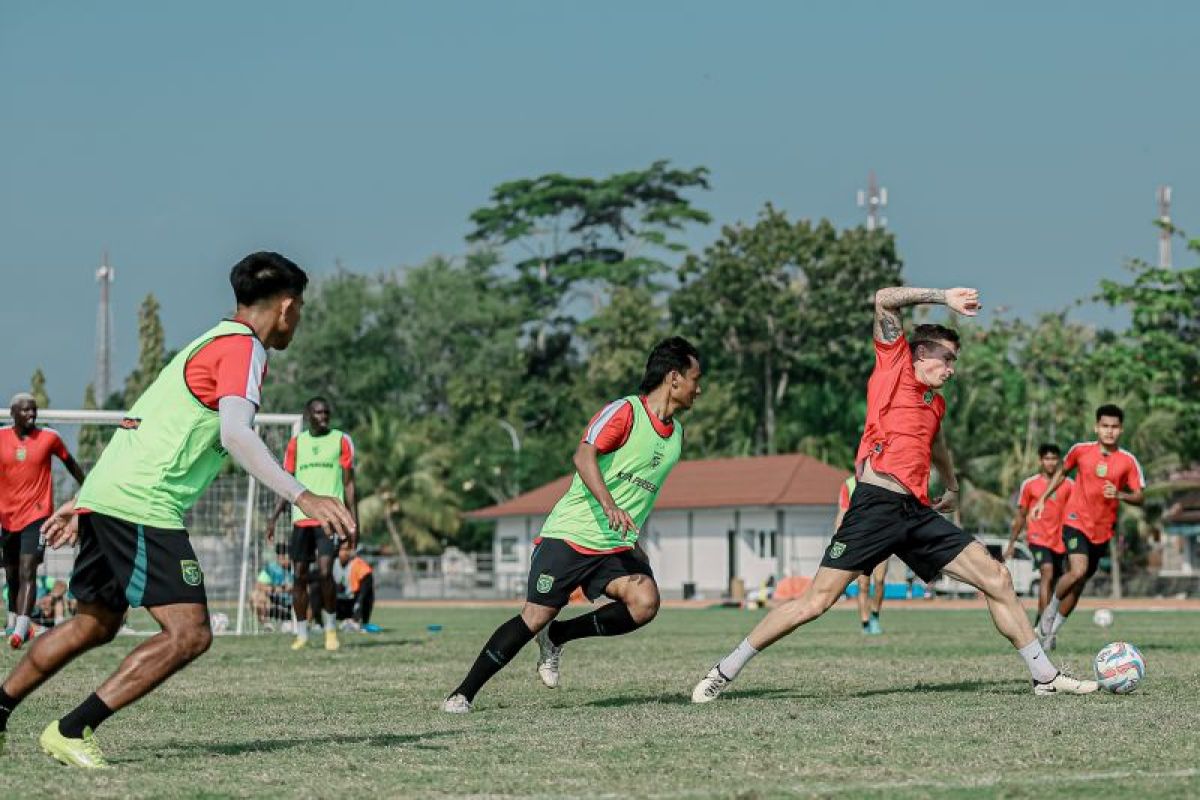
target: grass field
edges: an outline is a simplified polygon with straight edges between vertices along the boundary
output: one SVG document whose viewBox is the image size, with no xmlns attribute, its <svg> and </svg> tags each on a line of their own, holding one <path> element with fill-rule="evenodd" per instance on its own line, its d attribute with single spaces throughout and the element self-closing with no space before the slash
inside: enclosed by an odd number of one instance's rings
<svg viewBox="0 0 1200 800">
<path fill-rule="evenodd" d="M 1195 612 L 1118 612 L 1115 628 L 1103 632 L 1083 613 L 1065 629 L 1057 659 L 1082 673 L 1099 647 L 1113 638 L 1134 641 L 1147 657 L 1149 678 L 1133 696 L 1033 697 L 1022 664 L 980 610 L 884 610 L 885 636 L 864 639 L 851 612 L 839 608 L 754 661 L 726 696 L 704 707 L 687 702 L 691 686 L 757 619 L 760 613 L 731 610 L 665 610 L 649 629 L 619 639 L 577 641 L 564 650 L 562 689 L 546 690 L 535 680 L 533 644 L 480 694 L 476 713 L 458 718 L 436 711 L 441 698 L 456 684 L 492 628 L 512 613 L 511 608 L 424 608 L 384 609 L 378 616 L 387 634 L 346 636 L 342 651 L 291 653 L 285 636 L 218 640 L 208 655 L 142 702 L 112 718 L 97 735 L 115 769 L 99 775 L 55 766 L 35 748 L 39 729 L 85 696 L 137 641 L 127 637 L 75 663 L 19 708 L 9 725 L 9 756 L 0 759 L 0 797 L 445 797 L 449 796 L 739 798 L 802 796 L 905 797 L 1080 797 L 1101 794 L 1187 798 L 1200 796 L 1200 620 Z M 426 633 L 428 623 L 441 623 L 442 633 Z M 0 660 L 6 670 L 16 656 L 5 653 Z"/>
</svg>

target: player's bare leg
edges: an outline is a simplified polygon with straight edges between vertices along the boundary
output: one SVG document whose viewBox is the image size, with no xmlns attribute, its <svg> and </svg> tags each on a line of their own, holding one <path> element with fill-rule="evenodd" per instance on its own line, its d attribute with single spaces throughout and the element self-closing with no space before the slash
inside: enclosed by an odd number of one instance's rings
<svg viewBox="0 0 1200 800">
<path fill-rule="evenodd" d="M 991 557 L 983 545 L 973 542 L 942 569 L 944 573 L 981 591 L 985 596 L 992 619 L 998 631 L 1010 641 L 1026 662 L 1034 682 L 1035 694 L 1088 694 L 1099 688 L 1094 681 L 1079 681 L 1062 674 L 1045 653 L 1013 588 L 1011 575 L 1005 566 Z"/>
<path fill-rule="evenodd" d="M 1039 590 L 1037 618 L 1040 620 L 1046 608 L 1055 589 L 1055 567 L 1053 563 L 1045 563 L 1041 565 L 1039 572 Z"/>
<path fill-rule="evenodd" d="M 113 639 L 122 625 L 123 614 L 98 604 L 80 603 L 76 615 L 36 638 L 28 650 L 0 687 L 0 692 L 18 701 L 26 697 L 76 657 Z"/>
<path fill-rule="evenodd" d="M 317 561 L 322 604 L 321 617 L 325 640 L 325 650 L 337 651 L 340 646 L 337 635 L 336 624 L 336 588 L 333 577 L 333 555 L 319 555 Z"/>
<path fill-rule="evenodd" d="M 307 645 L 308 635 L 307 625 L 309 606 L 308 579 L 309 562 L 302 558 L 293 562 L 294 568 L 294 575 L 292 596 L 295 619 L 296 636 L 291 647 L 294 651 L 302 649 Z"/>
<path fill-rule="evenodd" d="M 1038 633 L 1045 647 L 1053 651 L 1058 631 L 1075 607 L 1087 582 L 1087 572 L 1089 561 L 1087 555 L 1069 554 L 1066 570 L 1057 583 L 1041 616 Z"/>
<path fill-rule="evenodd" d="M 800 597 L 777 606 L 764 618 L 738 646 L 709 671 L 693 690 L 692 702 L 702 703 L 715 699 L 740 672 L 747 662 L 764 649 L 801 626 L 823 615 L 844 592 L 847 586 L 859 576 L 861 572 L 842 570 L 821 566 L 808 589 Z"/>
<path fill-rule="evenodd" d="M 95 693 L 113 712 L 133 703 L 208 650 L 212 637 L 207 608 L 200 603 L 178 603 L 146 608 L 162 630 L 134 649 Z"/>
<path fill-rule="evenodd" d="M 21 553 L 17 565 L 17 571 L 19 587 L 17 595 L 15 625 L 9 642 L 13 649 L 19 649 L 30 637 L 31 614 L 36 599 L 37 579 L 37 570 L 42 558 L 36 553 Z"/>
</svg>

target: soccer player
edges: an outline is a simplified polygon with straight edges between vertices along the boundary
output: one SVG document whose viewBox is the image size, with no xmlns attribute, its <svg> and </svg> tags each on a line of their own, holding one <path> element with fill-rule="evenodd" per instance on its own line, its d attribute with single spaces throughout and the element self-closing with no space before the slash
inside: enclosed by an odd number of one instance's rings
<svg viewBox="0 0 1200 800">
<path fill-rule="evenodd" d="M 1075 607 L 1087 582 L 1098 568 L 1100 559 L 1108 553 L 1108 542 L 1113 536 L 1120 501 L 1138 506 L 1143 504 L 1145 480 L 1141 466 L 1133 455 L 1119 446 L 1124 416 L 1123 409 L 1111 403 L 1097 408 L 1095 419 L 1096 441 L 1074 444 L 1031 512 L 1036 520 L 1050 513 L 1050 498 L 1066 480 L 1065 473 L 1076 470 L 1076 481 L 1065 507 L 1062 535 L 1067 554 L 1067 569 L 1059 580 L 1039 622 L 1039 632 L 1047 649 L 1054 649 L 1058 632 Z"/>
<path fill-rule="evenodd" d="M 680 457 L 683 430 L 675 415 L 690 408 L 700 393 L 701 366 L 696 348 L 678 336 L 661 341 L 650 354 L 638 394 L 610 402 L 591 420 L 573 458 L 577 471 L 570 486 L 546 519 L 531 559 L 526 601 L 522 612 L 500 626 L 490 637 L 463 681 L 442 704 L 443 712 L 468 713 L 479 689 L 536 636 L 540 650 L 536 671 L 546 687 L 557 688 L 562 648 L 570 641 L 587 637 L 625 635 L 649 623 L 657 614 L 660 596 L 651 569 L 640 549 L 635 551 L 640 530 L 663 483 Z M 566 621 L 555 620 L 577 586 L 592 600 L 604 595 L 617 601 Z"/>
<path fill-rule="evenodd" d="M 1003 556 L 1006 562 L 1013 554 L 1016 540 L 1027 525 L 1027 542 L 1040 576 L 1039 583 L 1038 618 L 1039 622 L 1054 590 L 1055 582 L 1062 575 L 1065 549 L 1062 535 L 1063 511 L 1075 483 L 1068 478 L 1049 496 L 1039 519 L 1030 519 L 1031 511 L 1059 470 L 1061 462 L 1061 452 L 1057 444 L 1049 443 L 1040 445 L 1038 452 L 1041 471 L 1022 482 L 1018 497 L 1018 507 L 1013 519 L 1009 541 Z"/>
<path fill-rule="evenodd" d="M 18 650 L 30 637 L 31 614 L 36 599 L 36 576 L 45 551 L 40 528 L 53 511 L 52 455 L 62 461 L 69 473 L 82 484 L 85 473 L 68 451 L 60 435 L 51 428 L 37 426 L 38 407 L 35 398 L 26 392 L 13 396 L 10 406 L 11 424 L 0 429 L 0 539 L 3 551 L 3 563 L 8 587 L 9 645 Z"/>
<path fill-rule="evenodd" d="M 888 559 L 883 559 L 869 575 L 865 573 L 857 578 L 858 593 L 857 598 L 861 626 L 863 634 L 872 635 L 879 635 L 883 633 L 879 618 L 884 598 L 886 577 L 888 568 Z M 843 484 L 839 493 L 839 509 L 835 519 L 835 531 L 840 528 L 846 512 L 850 509 L 851 497 L 857 485 L 856 477 L 850 476 Z"/>
<path fill-rule="evenodd" d="M 858 482 L 843 522 L 831 542 L 809 589 L 801 597 L 776 607 L 693 688 L 692 702 L 714 701 L 756 654 L 798 627 L 823 615 L 842 594 L 849 583 L 895 553 L 927 583 L 941 571 L 983 592 L 995 626 L 1016 647 L 1030 670 L 1035 695 L 1091 693 L 1099 687 L 1094 681 L 1079 681 L 1062 674 L 1047 658 L 1017 598 L 1008 571 L 983 546 L 941 515 L 957 506 L 958 484 L 941 425 L 947 405 L 938 391 L 953 376 L 960 346 L 958 332 L 940 325 L 917 325 L 909 342 L 903 335 L 900 308 L 923 303 L 943 304 L 962 316 L 975 316 L 980 308 L 978 291 L 969 288 L 927 289 L 899 287 L 878 290 L 875 299 L 875 367 L 867 387 L 867 420 L 856 459 Z M 928 496 L 931 461 L 947 487 L 944 495 L 935 503 Z"/>
<path fill-rule="evenodd" d="M 283 468 L 297 477 L 304 486 L 317 493 L 332 496 L 344 501 L 357 522 L 357 508 L 354 472 L 354 445 L 349 435 L 330 427 L 331 406 L 323 397 L 313 397 L 305 405 L 307 429 L 288 441 Z M 290 555 L 294 566 L 296 590 L 293 594 L 293 608 L 296 618 L 296 637 L 292 645 L 293 651 L 306 648 L 308 639 L 309 591 L 309 564 L 315 559 L 318 567 L 320 590 L 320 610 L 326 650 L 336 651 L 340 646 L 336 630 L 336 589 L 333 578 L 333 562 L 338 549 L 338 540 L 321 530 L 321 523 L 307 516 L 302 509 L 294 506 L 292 512 L 293 528 L 290 544 Z M 287 506 L 287 500 L 281 497 L 268 521 L 267 540 L 273 543 L 277 518 Z"/>
<path fill-rule="evenodd" d="M 237 301 L 236 313 L 187 345 L 174 357 L 135 403 L 87 477 L 77 498 L 62 505 L 42 528 L 51 548 L 80 542 L 69 591 L 78 601 L 77 615 L 38 638 L 0 687 L 0 732 L 17 704 L 80 654 L 113 639 L 129 606 L 144 606 L 162 630 L 136 647 L 109 678 L 72 711 L 43 729 L 39 742 L 45 752 L 65 764 L 88 768 L 108 766 L 92 732 L 114 712 L 136 701 L 207 650 L 212 640 L 203 575 L 184 526 L 185 514 L 231 457 L 251 475 L 339 533 L 353 533 L 354 520 L 339 500 L 310 493 L 278 464 L 252 429 L 266 367 L 266 349 L 286 349 L 299 325 L 307 276 L 298 266 L 276 253 L 251 253 L 232 268 L 230 279 Z"/>
</svg>

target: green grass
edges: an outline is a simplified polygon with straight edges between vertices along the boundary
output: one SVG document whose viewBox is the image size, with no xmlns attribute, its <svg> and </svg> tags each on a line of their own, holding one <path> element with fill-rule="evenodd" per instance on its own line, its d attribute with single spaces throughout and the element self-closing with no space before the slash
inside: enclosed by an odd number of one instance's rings
<svg viewBox="0 0 1200 800">
<path fill-rule="evenodd" d="M 695 681 L 748 631 L 760 613 L 729 610 L 667 610 L 650 628 L 623 638 L 575 642 L 564 651 L 564 688 L 548 691 L 535 680 L 533 644 L 479 695 L 476 713 L 458 718 L 435 710 L 445 693 L 457 683 L 493 627 L 513 613 L 510 609 L 420 608 L 382 611 L 383 636 L 347 636 L 341 653 L 288 651 L 288 637 L 220 638 L 210 653 L 147 698 L 105 723 L 97 736 L 116 769 L 101 775 L 55 766 L 35 748 L 40 728 L 83 698 L 137 641 L 126 637 L 77 661 L 21 706 L 9 724 L 9 756 L 0 759 L 0 797 L 446 797 L 450 796 L 736 798 L 803 796 L 900 797 L 1081 797 L 1104 793 L 1185 798 L 1200 794 L 1200 615 L 1119 611 L 1113 630 L 1096 629 L 1084 612 L 1064 630 L 1056 658 L 1082 673 L 1095 652 L 1110 639 L 1132 640 L 1147 657 L 1149 678 L 1133 696 L 1033 697 L 1020 659 L 995 632 L 984 611 L 884 610 L 886 636 L 864 639 L 851 612 L 839 609 L 780 643 L 751 664 L 726 697 L 702 707 L 686 701 Z M 445 625 L 438 635 L 425 632 L 429 622 Z M 0 655 L 5 669 L 16 656 Z"/>
</svg>

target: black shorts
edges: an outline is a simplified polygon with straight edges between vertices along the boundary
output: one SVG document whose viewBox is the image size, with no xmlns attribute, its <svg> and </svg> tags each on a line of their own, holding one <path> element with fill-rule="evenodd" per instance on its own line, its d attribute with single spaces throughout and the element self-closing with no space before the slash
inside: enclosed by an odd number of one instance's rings
<svg viewBox="0 0 1200 800">
<path fill-rule="evenodd" d="M 1087 556 L 1088 564 L 1085 578 L 1091 578 L 1099 567 L 1100 560 L 1109 555 L 1109 543 L 1096 544 L 1086 537 L 1085 533 L 1075 528 L 1064 525 L 1062 533 L 1064 543 L 1067 548 L 1067 556 Z"/>
<path fill-rule="evenodd" d="M 318 555 L 331 558 L 336 557 L 339 545 L 339 539 L 336 535 L 332 537 L 326 534 L 323 528 L 319 526 L 304 526 L 294 525 L 289 546 L 289 554 L 294 563 L 306 564 L 315 560 Z"/>
<path fill-rule="evenodd" d="M 162 529 L 138 524 L 92 511 L 79 517 L 79 549 L 70 583 L 70 593 L 81 602 L 101 604 L 115 611 L 123 611 L 130 606 L 152 607 L 180 603 L 208 604 L 202 570 L 191 545 L 187 531 L 182 529 Z"/>
<path fill-rule="evenodd" d="M 1040 570 L 1043 566 L 1048 564 L 1053 567 L 1053 575 L 1058 576 L 1064 572 L 1064 566 L 1066 555 L 1062 553 L 1057 553 L 1048 547 L 1040 545 L 1029 545 L 1029 549 L 1031 553 L 1036 571 Z"/>
<path fill-rule="evenodd" d="M 932 581 L 942 569 L 975 540 L 937 512 L 912 497 L 861 482 L 852 494 L 851 503 L 821 562 L 823 567 L 868 573 L 881 561 L 895 554 L 926 583 Z"/>
<path fill-rule="evenodd" d="M 566 606 L 575 587 L 582 587 L 589 600 L 593 600 L 605 594 L 606 587 L 612 580 L 634 574 L 645 575 L 653 579 L 653 573 L 649 564 L 629 550 L 605 554 L 586 554 L 576 551 L 564 540 L 553 538 L 543 538 L 534 549 L 531 560 L 526 599 L 531 603 L 557 608 Z"/>
<path fill-rule="evenodd" d="M 25 556 L 34 555 L 40 557 L 44 554 L 45 546 L 45 541 L 39 530 L 47 518 L 40 518 L 19 530 L 0 530 L 0 541 L 2 541 L 4 562 L 16 561 L 19 556 Z"/>
</svg>

